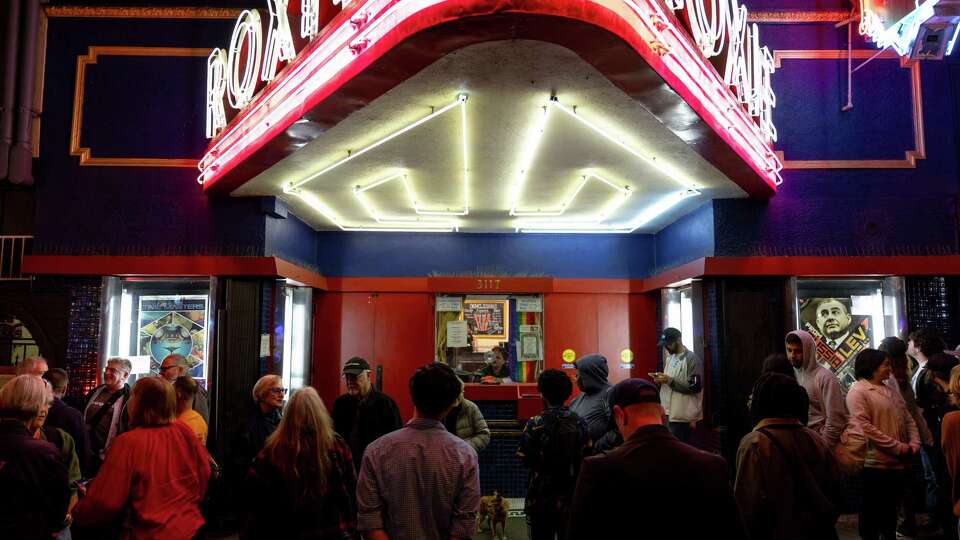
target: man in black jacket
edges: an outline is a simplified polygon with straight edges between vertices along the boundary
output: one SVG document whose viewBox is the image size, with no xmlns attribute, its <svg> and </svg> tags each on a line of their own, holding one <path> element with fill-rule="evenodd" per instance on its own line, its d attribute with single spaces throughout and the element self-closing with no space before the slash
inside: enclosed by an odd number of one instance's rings
<svg viewBox="0 0 960 540">
<path fill-rule="evenodd" d="M 615 422 L 626 442 L 606 454 L 586 458 L 583 463 L 574 496 L 568 540 L 584 540 L 594 538 L 721 538 L 733 540 L 747 538 L 731 486 L 726 463 L 721 457 L 698 450 L 681 442 L 662 425 L 663 410 L 656 385 L 640 379 L 628 379 L 617 384 L 610 395 Z"/>
<path fill-rule="evenodd" d="M 348 442 L 352 453 L 354 465 L 358 470 L 362 462 L 363 452 L 369 444 L 381 436 L 401 428 L 402 424 L 398 408 L 393 399 L 373 388 L 370 375 L 371 367 L 365 359 L 353 356 L 343 367 L 343 375 L 346 381 L 347 393 L 337 398 L 333 403 L 332 414 L 335 431 Z"/>
<path fill-rule="evenodd" d="M 75 447 L 81 470 L 85 471 L 91 455 L 89 436 L 83 416 L 81 412 L 65 403 L 62 399 L 67 389 L 69 379 L 66 370 L 55 368 L 48 371 L 44 376 L 51 384 L 54 400 L 49 409 L 45 425 L 62 429 L 74 439 Z"/>
</svg>

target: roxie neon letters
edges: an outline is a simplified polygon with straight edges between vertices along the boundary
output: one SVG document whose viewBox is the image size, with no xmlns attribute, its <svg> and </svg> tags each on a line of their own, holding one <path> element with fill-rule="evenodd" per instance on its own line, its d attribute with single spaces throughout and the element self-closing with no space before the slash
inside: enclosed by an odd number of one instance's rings
<svg viewBox="0 0 960 540">
<path fill-rule="evenodd" d="M 206 136 L 213 139 L 226 125 L 226 117 L 223 102 L 225 96 L 234 109 L 243 109 L 252 100 L 259 79 L 263 81 L 270 81 L 276 76 L 278 64 L 288 62 L 297 57 L 288 15 L 289 0 L 268 0 L 270 20 L 266 42 L 263 48 L 263 31 L 259 12 L 254 9 L 241 12 L 235 25 L 228 50 L 214 49 L 208 58 L 207 81 L 207 111 Z M 313 40 L 319 32 L 320 0 L 301 0 L 300 37 Z M 348 6 L 351 0 L 331 0 L 333 5 Z"/>
</svg>

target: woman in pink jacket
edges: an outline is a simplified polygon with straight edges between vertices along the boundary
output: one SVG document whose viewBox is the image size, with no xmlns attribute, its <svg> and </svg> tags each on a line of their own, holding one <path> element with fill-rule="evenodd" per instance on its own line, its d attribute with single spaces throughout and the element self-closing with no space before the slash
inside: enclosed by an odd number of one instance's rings
<svg viewBox="0 0 960 540">
<path fill-rule="evenodd" d="M 850 429 L 863 435 L 866 441 L 866 450 L 863 473 L 863 498 L 859 518 L 859 534 L 862 539 L 895 538 L 897 517 L 897 505 L 904 487 L 906 466 L 919 451 L 920 441 L 917 427 L 907 410 L 892 373 L 891 360 L 886 353 L 873 349 L 865 349 L 858 354 L 855 360 L 855 374 L 857 381 L 850 387 L 846 400 L 850 416 Z"/>
</svg>

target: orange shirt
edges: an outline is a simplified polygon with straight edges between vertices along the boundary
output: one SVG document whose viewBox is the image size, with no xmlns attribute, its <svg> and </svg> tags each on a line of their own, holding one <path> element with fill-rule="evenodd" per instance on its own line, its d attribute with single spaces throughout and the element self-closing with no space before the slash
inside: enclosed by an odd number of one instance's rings
<svg viewBox="0 0 960 540">
<path fill-rule="evenodd" d="M 192 430 L 199 440 L 205 447 L 208 431 L 208 427 L 202 416 L 194 410 L 190 409 L 183 412 L 178 418 L 178 420 L 186 425 Z"/>
</svg>

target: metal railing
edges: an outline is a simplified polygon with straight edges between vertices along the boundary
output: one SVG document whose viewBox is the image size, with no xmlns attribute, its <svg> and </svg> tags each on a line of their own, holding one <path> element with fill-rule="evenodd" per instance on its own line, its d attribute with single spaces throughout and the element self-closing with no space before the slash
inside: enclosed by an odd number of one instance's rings
<svg viewBox="0 0 960 540">
<path fill-rule="evenodd" d="M 33 236 L 26 236 L 4 235 L 0 237 L 0 281 L 10 281 L 29 280 L 30 276 L 24 276 L 22 272 L 22 265 L 23 257 L 31 252 Z"/>
</svg>

